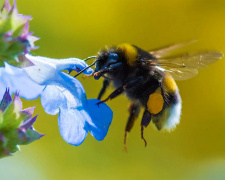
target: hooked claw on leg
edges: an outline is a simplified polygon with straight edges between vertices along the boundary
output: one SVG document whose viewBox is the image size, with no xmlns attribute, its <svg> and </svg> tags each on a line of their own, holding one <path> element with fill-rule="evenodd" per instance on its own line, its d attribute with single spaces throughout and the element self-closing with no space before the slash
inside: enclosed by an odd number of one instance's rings
<svg viewBox="0 0 225 180">
<path fill-rule="evenodd" d="M 94 76 L 94 73 L 93 73 L 89 75 L 85 75 L 82 77 L 83 79 L 88 78 Z"/>
<path fill-rule="evenodd" d="M 147 146 L 147 142 L 144 137 L 143 135 L 144 127 L 145 126 L 141 126 L 141 139 L 143 139 L 145 144 L 145 148 Z"/>
<path fill-rule="evenodd" d="M 103 103 L 109 100 L 111 98 L 106 98 L 106 99 L 97 103 L 98 106 Z"/>
</svg>

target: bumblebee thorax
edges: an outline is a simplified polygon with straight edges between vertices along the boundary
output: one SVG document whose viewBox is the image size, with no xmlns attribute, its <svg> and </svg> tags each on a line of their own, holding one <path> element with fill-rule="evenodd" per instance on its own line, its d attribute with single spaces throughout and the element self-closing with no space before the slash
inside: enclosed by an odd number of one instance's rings
<svg viewBox="0 0 225 180">
<path fill-rule="evenodd" d="M 124 57 L 128 65 L 129 64 L 130 66 L 134 66 L 136 63 L 136 61 L 138 56 L 138 52 L 137 49 L 133 46 L 127 43 L 122 43 L 124 44 L 121 44 L 117 46 L 118 50 L 119 50 L 123 51 L 121 52 L 124 53 Z"/>
</svg>

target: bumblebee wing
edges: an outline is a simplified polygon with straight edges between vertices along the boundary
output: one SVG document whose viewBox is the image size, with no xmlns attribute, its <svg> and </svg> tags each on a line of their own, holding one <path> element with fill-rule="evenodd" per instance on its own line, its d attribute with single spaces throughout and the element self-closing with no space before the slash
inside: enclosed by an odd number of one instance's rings
<svg viewBox="0 0 225 180">
<path fill-rule="evenodd" d="M 161 67 L 157 66 L 156 68 L 162 71 L 166 71 L 170 73 L 171 76 L 176 80 L 186 80 L 191 78 L 197 75 L 198 74 L 198 70 L 194 68 L 189 68 L 185 67 L 185 68 L 176 67 L 172 68 L 168 68 L 168 66 L 163 66 Z"/>
<path fill-rule="evenodd" d="M 209 51 L 211 52 L 202 52 L 190 55 L 181 55 L 173 57 L 161 58 L 156 59 L 156 61 L 149 60 L 143 61 L 145 66 L 146 65 L 152 67 L 154 67 L 153 66 L 162 71 L 166 71 L 170 73 L 172 77 L 176 80 L 185 80 L 193 77 L 198 74 L 198 69 L 202 69 L 215 62 L 223 57 L 223 53 L 214 51 Z"/>
<path fill-rule="evenodd" d="M 177 49 L 192 43 L 196 42 L 198 40 L 193 40 L 191 41 L 182 43 L 176 44 L 167 45 L 167 46 L 157 49 L 153 50 L 152 49 L 149 53 L 154 56 L 158 58 L 163 57 L 169 54 L 173 51 Z"/>
</svg>

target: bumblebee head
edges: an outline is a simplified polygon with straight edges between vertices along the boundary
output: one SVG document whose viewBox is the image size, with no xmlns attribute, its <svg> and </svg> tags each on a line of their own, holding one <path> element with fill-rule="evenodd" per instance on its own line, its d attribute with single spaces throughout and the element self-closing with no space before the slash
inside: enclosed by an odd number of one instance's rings
<svg viewBox="0 0 225 180">
<path fill-rule="evenodd" d="M 90 59 L 95 58 L 97 59 L 90 65 L 83 69 L 74 76 L 75 77 L 76 77 L 90 67 L 94 66 L 95 64 L 95 70 L 93 74 L 90 76 L 95 76 L 93 77 L 97 80 L 105 73 L 102 73 L 105 69 L 110 68 L 110 65 L 114 64 L 118 62 L 119 62 L 119 58 L 118 53 L 117 53 L 112 50 L 103 50 L 98 53 L 98 56 L 91 56 L 83 60 L 86 61 Z M 95 75 L 95 74 L 99 74 L 100 75 Z"/>
<path fill-rule="evenodd" d="M 118 54 L 112 51 L 108 51 L 102 50 L 104 51 L 100 51 L 96 59 L 95 68 L 95 72 L 98 72 L 105 69 L 106 68 L 108 68 L 111 67 L 109 66 L 118 62 L 119 58 Z M 97 80 L 102 76 L 100 75 L 96 76 L 93 77 Z"/>
</svg>

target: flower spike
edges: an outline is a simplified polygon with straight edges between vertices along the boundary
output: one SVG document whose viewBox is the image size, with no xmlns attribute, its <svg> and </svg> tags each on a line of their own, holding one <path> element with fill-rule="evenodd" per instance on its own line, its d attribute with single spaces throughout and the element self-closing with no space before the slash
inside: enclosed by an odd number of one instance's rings
<svg viewBox="0 0 225 180">
<path fill-rule="evenodd" d="M 33 125 L 37 118 L 37 116 L 36 116 L 32 118 L 32 115 L 34 108 L 29 108 L 25 110 L 22 110 L 22 103 L 19 97 L 19 93 L 16 93 L 13 99 L 13 101 L 9 93 L 9 89 L 6 89 L 5 93 L 2 100 L 0 104 L 0 158 L 1 158 L 12 155 L 15 152 L 20 150 L 19 145 L 23 145 L 28 144 L 36 140 L 41 138 L 43 135 L 34 130 Z"/>
<path fill-rule="evenodd" d="M 4 66 L 4 62 L 6 62 L 12 65 L 20 67 L 31 66 L 32 64 L 28 62 L 25 63 L 20 61 L 18 57 L 19 55 L 28 53 L 31 50 L 37 49 L 37 48 L 34 44 L 35 41 L 39 39 L 34 36 L 32 36 L 32 34 L 29 30 L 29 21 L 32 19 L 31 16 L 26 16 L 19 14 L 17 9 L 16 2 L 15 0 L 13 6 L 10 5 L 9 0 L 6 0 L 5 3 L 1 9 L 0 14 L 0 42 L 1 46 L 0 53 L 0 67 Z"/>
</svg>

